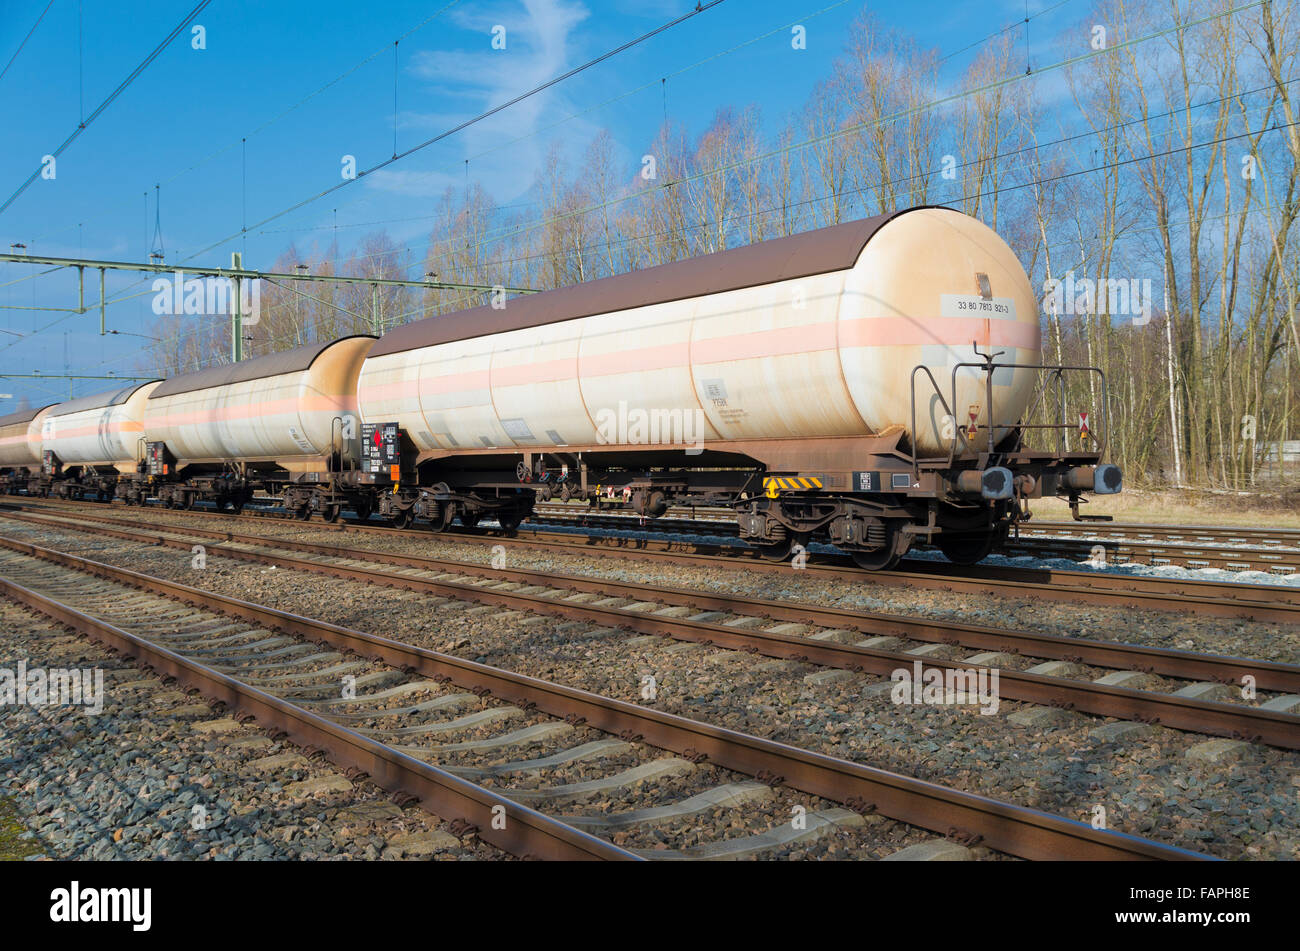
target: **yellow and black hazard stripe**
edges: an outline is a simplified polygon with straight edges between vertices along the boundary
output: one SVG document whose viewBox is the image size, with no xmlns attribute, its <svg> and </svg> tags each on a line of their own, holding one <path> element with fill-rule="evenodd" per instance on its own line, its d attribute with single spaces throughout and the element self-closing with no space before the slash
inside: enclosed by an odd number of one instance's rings
<svg viewBox="0 0 1300 951">
<path fill-rule="evenodd" d="M 818 477 L 812 476 L 787 476 L 783 477 L 764 477 L 763 486 L 766 494 L 770 497 L 774 497 L 780 491 L 797 491 L 819 489 L 823 488 L 822 480 Z"/>
</svg>

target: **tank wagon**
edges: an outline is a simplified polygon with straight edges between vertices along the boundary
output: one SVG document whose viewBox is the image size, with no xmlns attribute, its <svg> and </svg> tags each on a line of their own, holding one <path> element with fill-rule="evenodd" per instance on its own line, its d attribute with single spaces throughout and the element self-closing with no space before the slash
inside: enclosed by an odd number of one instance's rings
<svg viewBox="0 0 1300 951">
<path fill-rule="evenodd" d="M 407 324 L 381 337 L 353 336 L 0 419 L 0 469 L 32 491 L 191 507 L 200 498 L 236 511 L 260 492 L 279 498 L 297 517 L 383 514 L 402 527 L 424 519 L 437 531 L 490 518 L 512 531 L 540 499 L 580 500 L 656 517 L 675 503 L 725 505 L 735 510 L 741 536 L 770 558 L 787 558 L 794 546 L 829 540 L 871 570 L 890 567 L 920 538 L 935 544 L 953 561 L 969 564 L 984 557 L 1043 494 L 1066 498 L 1078 519 L 1084 495 L 1119 492 L 1119 468 L 1105 463 L 1106 383 L 1097 368 L 1042 365 L 1037 298 L 1016 256 L 990 228 L 950 208 L 921 207 Z M 1066 380 L 1088 373 L 1097 404 L 1066 412 Z"/>
<path fill-rule="evenodd" d="M 146 400 L 161 381 L 150 381 L 90 395 L 55 405 L 45 411 L 41 429 L 41 472 L 29 482 L 28 493 L 72 499 L 112 500 L 120 481 L 136 471 L 137 448 L 143 429 L 143 414 Z"/>
<path fill-rule="evenodd" d="M 50 406 L 43 406 L 16 412 L 0 418 L 0 491 L 11 495 L 26 490 L 34 475 L 40 472 L 42 458 L 41 431 Z"/>
<path fill-rule="evenodd" d="M 132 478 L 125 480 L 118 493 L 131 505 L 155 496 L 169 507 L 191 508 L 200 499 L 238 510 L 259 492 L 281 497 L 285 506 L 300 518 L 309 518 L 314 510 L 333 522 L 346 505 L 367 516 L 371 492 L 357 492 L 359 429 L 355 391 L 361 363 L 376 338 L 359 335 L 308 345 L 235 364 L 221 365 L 170 379 L 152 389 L 142 409 L 142 434 Z"/>
<path fill-rule="evenodd" d="M 444 529 L 456 518 L 470 527 L 486 514 L 513 528 L 539 498 L 623 505 L 652 518 L 676 501 L 734 506 L 742 536 L 771 558 L 785 558 L 794 545 L 825 539 L 850 552 L 863 568 L 889 568 L 922 536 L 966 564 L 985 557 L 1034 496 L 1061 494 L 1077 509 L 1084 492 L 1119 492 L 1120 470 L 1104 463 L 1105 384 L 1097 411 L 1066 417 L 1065 375 L 1100 370 L 1041 365 L 1038 301 L 1016 256 L 989 227 L 950 208 L 921 207 L 408 324 L 381 337 L 365 361 L 357 384 L 360 416 L 398 431 L 404 451 L 400 484 L 378 494 L 375 505 L 403 525 L 418 517 Z M 1027 411 L 1054 398 L 1044 450 L 1026 448 Z"/>
</svg>

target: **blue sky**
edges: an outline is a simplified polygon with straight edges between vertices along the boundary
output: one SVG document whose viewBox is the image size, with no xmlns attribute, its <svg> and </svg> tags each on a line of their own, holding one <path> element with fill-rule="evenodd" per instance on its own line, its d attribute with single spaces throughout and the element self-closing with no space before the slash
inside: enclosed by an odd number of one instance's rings
<svg viewBox="0 0 1300 951">
<path fill-rule="evenodd" d="M 0 245 L 22 242 L 35 254 L 146 261 L 153 238 L 155 183 L 161 183 L 161 234 L 167 261 L 224 265 L 240 249 L 249 267 L 268 267 L 292 241 L 302 250 L 329 245 L 336 220 L 342 249 L 382 226 L 402 245 L 423 246 L 435 200 L 449 184 L 479 181 L 501 205 L 524 199 L 552 141 L 579 153 L 599 129 L 609 128 L 630 173 L 664 117 L 664 75 L 668 116 L 698 134 L 719 107 L 758 104 L 770 130 L 801 105 L 841 52 L 848 28 L 866 6 L 859 0 L 729 0 L 678 27 L 465 131 L 260 227 L 250 226 L 340 181 L 341 156 L 351 154 L 362 169 L 393 154 L 395 64 L 399 152 L 686 12 L 694 0 L 474 0 L 370 3 L 215 0 L 194 20 L 205 28 L 206 49 L 193 49 L 189 30 L 177 37 L 59 158 L 54 180 L 37 179 L 0 217 Z M 4 103 L 5 148 L 0 151 L 0 202 L 4 201 L 198 2 L 55 0 L 16 57 L 15 53 L 50 0 L 0 0 L 0 102 Z M 146 335 L 153 320 L 146 296 L 110 307 L 108 324 L 119 336 L 100 337 L 97 308 L 84 315 L 15 310 L 15 306 L 75 307 L 75 281 L 64 272 L 27 281 L 31 266 L 2 265 L 0 271 L 0 373 L 59 373 L 66 372 L 140 374 L 148 364 Z M 943 0 L 870 5 L 882 22 L 948 54 L 1025 16 L 1024 0 L 960 3 Z M 35 404 L 68 397 L 67 381 L 0 380 L 0 415 L 26 396 Z M 1079 0 L 1032 21 L 1031 48 L 1047 42 L 1087 10 Z M 806 26 L 807 50 L 792 51 L 787 24 Z M 949 78 L 967 66 L 973 50 L 945 63 Z M 492 28 L 505 26 L 506 49 L 492 49 Z M 73 391 L 81 395 L 110 385 L 83 381 Z M 131 280 L 110 277 L 110 298 Z M 1030 0 L 1030 13 L 1052 4 Z"/>
</svg>

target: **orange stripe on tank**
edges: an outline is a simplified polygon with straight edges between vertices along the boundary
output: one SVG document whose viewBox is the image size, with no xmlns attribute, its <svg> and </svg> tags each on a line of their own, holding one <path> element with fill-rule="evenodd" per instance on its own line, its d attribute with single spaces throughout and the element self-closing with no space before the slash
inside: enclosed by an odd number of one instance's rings
<svg viewBox="0 0 1300 951">
<path fill-rule="evenodd" d="M 107 435 L 119 433 L 139 432 L 143 431 L 143 423 L 136 421 L 128 421 L 102 425 L 78 426 L 71 429 L 55 425 L 54 434 L 48 441 L 55 441 L 90 436 Z"/>
<path fill-rule="evenodd" d="M 1035 350 L 1042 345 L 1038 324 L 983 318 L 933 318 L 924 320 L 902 317 L 880 317 L 831 322 L 696 340 L 690 344 L 690 362 L 696 365 L 835 351 L 837 325 L 840 347 L 946 346 L 960 348 L 976 341 L 982 346 L 1011 346 Z M 580 357 L 578 374 L 586 378 L 687 367 L 686 343 Z M 418 392 L 422 395 L 456 393 L 489 388 L 489 372 L 481 370 L 458 374 L 452 373 L 421 380 L 406 379 L 359 387 L 359 398 L 364 402 L 408 398 Z M 491 370 L 491 385 L 507 386 L 571 381 L 573 362 L 572 358 Z"/>
<path fill-rule="evenodd" d="M 289 398 L 280 400 L 209 409 L 169 412 L 164 409 L 146 411 L 145 428 L 200 424 L 207 422 L 240 420 L 267 416 L 316 412 L 356 411 L 357 401 L 353 396 L 341 397 L 314 396 L 302 398 Z"/>
</svg>

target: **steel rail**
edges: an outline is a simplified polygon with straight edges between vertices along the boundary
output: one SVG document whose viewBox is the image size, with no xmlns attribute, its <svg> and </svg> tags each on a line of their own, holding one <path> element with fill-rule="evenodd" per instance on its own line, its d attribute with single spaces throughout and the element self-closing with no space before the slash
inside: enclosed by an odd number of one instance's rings
<svg viewBox="0 0 1300 951">
<path fill-rule="evenodd" d="M 1198 543 L 1227 541 L 1242 543 L 1264 541 L 1300 547 L 1300 528 L 1260 528 L 1251 526 L 1158 524 L 1154 523 L 1067 521 L 1034 519 L 1020 524 L 1019 529 L 1022 535 L 1045 535 L 1075 537 L 1124 537 L 1185 539 Z M 707 522 L 734 518 L 735 512 L 730 508 L 711 505 L 673 504 L 661 518 Z M 584 503 L 572 502 L 558 502 L 553 499 L 537 504 L 536 511 L 543 515 L 578 516 L 585 514 L 629 514 L 627 509 L 595 509 Z"/>
<path fill-rule="evenodd" d="M 1116 565 L 1172 565 L 1192 567 L 1225 567 L 1231 570 L 1262 571 L 1286 577 L 1290 572 L 1277 569 L 1300 570 L 1300 549 L 1258 547 L 1209 549 L 1212 540 L 1155 541 L 1137 538 L 1094 537 L 1082 535 L 1060 538 L 1028 532 L 1022 528 L 1018 536 L 1001 544 L 996 553 L 1013 556 L 1025 555 L 1038 558 L 1060 558 L 1087 563 L 1098 548 L 1103 549 L 1108 561 Z M 560 510 L 539 506 L 525 523 L 540 529 L 560 527 L 644 532 L 656 535 L 687 535 L 738 538 L 739 532 L 735 520 L 674 516 L 671 512 L 658 518 L 651 518 L 624 511 L 602 511 L 578 509 Z M 932 550 L 936 546 L 922 545 L 923 550 Z"/>
<path fill-rule="evenodd" d="M 1174 565 L 1188 567 L 1224 567 L 1230 570 L 1245 570 L 1266 572 L 1285 578 L 1300 569 L 1300 550 L 1257 548 L 1245 549 L 1194 547 L 1184 544 L 1165 544 L 1113 539 L 1091 539 L 1083 538 L 1051 539 L 1022 536 L 1020 540 L 1008 540 L 999 551 L 1008 555 L 1024 554 L 1040 558 L 1062 557 L 1081 562 L 1090 561 L 1099 548 L 1107 563 L 1117 565 Z M 1284 567 L 1291 571 L 1277 571 Z"/>
<path fill-rule="evenodd" d="M 928 657 L 756 630 L 642 613 L 619 608 L 560 601 L 513 591 L 500 591 L 471 584 L 423 578 L 362 567 L 338 565 L 220 546 L 208 550 L 236 559 L 453 598 L 533 612 L 734 649 L 754 651 L 773 658 L 800 660 L 824 666 L 889 676 L 899 669 L 912 670 L 918 662 L 924 671 L 998 671 L 1000 694 L 1009 699 L 1072 709 L 1097 715 L 1142 720 L 1178 729 L 1229 737 L 1241 737 L 1286 749 L 1300 749 L 1300 716 L 1241 705 L 1221 703 Z M 188 542 L 152 535 L 153 543 L 189 550 Z M 0 545 L 14 541 L 0 535 Z"/>
<path fill-rule="evenodd" d="M 933 590 L 1078 603 L 1134 609 L 1186 612 L 1267 622 L 1300 624 L 1300 589 L 1285 586 L 1175 579 L 1160 579 L 1094 572 L 978 566 L 974 569 L 959 569 L 949 564 L 910 560 L 906 570 L 865 571 L 854 566 L 849 559 L 815 554 L 804 569 L 809 575 Z M 487 535 L 470 531 L 434 533 L 426 529 L 400 529 L 348 520 L 337 524 L 322 523 L 316 528 L 343 532 L 358 530 L 412 536 L 437 535 L 447 540 L 544 548 L 617 557 L 660 560 L 666 563 L 703 566 L 740 565 L 762 571 L 790 571 L 789 564 L 766 562 L 753 549 L 712 545 L 677 539 L 633 539 L 521 530 L 517 536 Z M 81 512 L 98 504 L 62 500 L 41 500 L 39 505 L 25 499 L 22 503 L 0 502 L 0 507 L 71 508 Z M 197 518 L 228 520 L 236 516 L 226 513 L 188 511 L 183 514 Z M 288 519 L 284 513 L 253 511 L 237 517 Z"/>
<path fill-rule="evenodd" d="M 561 685 L 367 633 L 248 602 L 78 556 L 2 537 L 1 547 L 183 601 L 267 627 L 366 655 L 377 661 L 471 690 L 482 689 L 503 701 L 556 716 L 575 718 L 603 731 L 629 737 L 699 760 L 703 758 L 725 769 L 764 777 L 802 791 L 946 834 L 955 832 L 978 838 L 991 849 L 1031 859 L 1111 860 L 1122 859 L 1204 860 L 1210 856 L 973 794 Z M 141 640 L 115 628 L 115 636 L 125 635 L 133 647 Z M 1 579 L 7 592 L 15 586 Z"/>
<path fill-rule="evenodd" d="M 321 748 L 337 766 L 358 768 L 384 789 L 414 796 L 425 810 L 447 820 L 460 819 L 476 827 L 480 838 L 517 856 L 564 860 L 638 860 L 638 856 L 512 800 L 339 725 L 327 719 L 13 581 L 0 576 L 0 595 L 40 612 L 179 681 L 239 713 L 254 716 L 263 727 L 284 731 L 297 745 Z M 50 558 L 33 545 L 31 555 L 78 570 L 92 570 L 93 561 L 82 565 Z M 202 604 L 205 599 L 197 593 L 186 595 L 190 603 Z M 492 821 L 500 809 L 504 809 L 505 823 Z"/>
<path fill-rule="evenodd" d="M 1217 541 L 1270 541 L 1283 544 L 1300 546 L 1300 528 L 1260 528 L 1241 526 L 1167 525 L 1163 524 L 1116 522 L 1095 523 L 1064 521 L 1035 521 L 1021 525 L 1021 533 L 1079 536 L 1094 536 L 1117 535 L 1126 537 L 1143 536 L 1175 538 L 1184 538 L 1194 542 Z"/>
<path fill-rule="evenodd" d="M 1176 678 L 1240 683 L 1245 676 L 1253 677 L 1259 690 L 1300 693 L 1300 666 L 1226 655 L 1214 655 L 1150 646 L 1101 641 L 917 617 L 857 611 L 620 581 L 613 579 L 513 568 L 496 569 L 484 564 L 354 548 L 282 538 L 195 527 L 148 527 L 105 529 L 103 533 L 129 540 L 152 539 L 157 532 L 365 561 L 380 564 L 473 575 L 501 580 L 657 601 L 665 604 L 753 615 L 779 621 L 809 623 L 828 628 L 846 628 L 866 635 L 893 635 L 933 643 L 956 643 L 972 649 L 1000 651 L 1116 669 L 1135 669 Z M 80 530 L 72 517 L 0 513 L 23 522 Z M 119 518 L 78 515 L 103 525 L 125 525 Z"/>
</svg>

